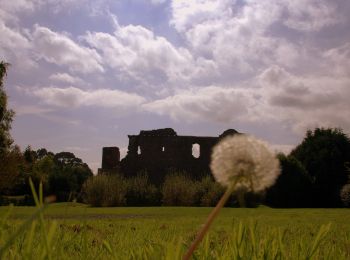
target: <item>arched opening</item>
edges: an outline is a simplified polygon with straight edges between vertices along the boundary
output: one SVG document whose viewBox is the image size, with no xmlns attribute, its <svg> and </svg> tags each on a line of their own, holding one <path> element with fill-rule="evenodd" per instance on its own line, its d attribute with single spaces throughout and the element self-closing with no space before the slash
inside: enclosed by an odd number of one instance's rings
<svg viewBox="0 0 350 260">
<path fill-rule="evenodd" d="M 138 147 L 137 154 L 140 155 L 141 155 L 141 149 L 139 145 Z"/>
<path fill-rule="evenodd" d="M 196 143 L 194 144 L 192 144 L 192 156 L 195 158 L 199 158 L 200 156 L 200 145 Z"/>
<path fill-rule="evenodd" d="M 162 150 L 162 152 L 165 152 L 165 147 L 163 145 Z"/>
</svg>

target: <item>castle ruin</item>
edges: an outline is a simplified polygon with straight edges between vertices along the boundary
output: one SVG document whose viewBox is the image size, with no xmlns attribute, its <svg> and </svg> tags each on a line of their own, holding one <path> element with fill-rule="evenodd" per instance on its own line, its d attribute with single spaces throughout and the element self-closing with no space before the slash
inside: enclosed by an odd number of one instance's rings
<svg viewBox="0 0 350 260">
<path fill-rule="evenodd" d="M 127 176 L 134 176 L 141 172 L 147 172 L 151 182 L 159 184 L 163 181 L 165 175 L 171 171 L 183 171 L 195 178 L 199 178 L 206 174 L 211 173 L 209 168 L 211 152 L 213 147 L 219 140 L 228 135 L 238 134 L 237 130 L 231 129 L 227 130 L 217 137 L 187 136 L 178 136 L 176 132 L 170 128 L 161 129 L 145 131 L 145 130 L 140 131 L 139 135 L 128 135 L 129 139 L 128 151 L 126 156 L 120 161 L 120 152 L 118 147 L 103 147 L 102 166 L 98 173 L 105 173 L 120 172 Z"/>
</svg>

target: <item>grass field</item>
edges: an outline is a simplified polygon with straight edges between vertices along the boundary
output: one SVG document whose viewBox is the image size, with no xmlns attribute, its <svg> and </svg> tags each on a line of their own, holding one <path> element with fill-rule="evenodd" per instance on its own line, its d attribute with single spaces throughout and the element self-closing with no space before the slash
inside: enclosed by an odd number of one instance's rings
<svg viewBox="0 0 350 260">
<path fill-rule="evenodd" d="M 21 258 L 34 259 L 42 258 L 65 259 L 171 259 L 180 258 L 194 237 L 199 227 L 205 220 L 212 208 L 171 207 L 105 208 L 92 208 L 82 204 L 66 203 L 50 204 L 44 212 L 45 220 L 40 223 L 40 216 L 30 223 L 12 240 L 12 244 L 3 252 L 3 259 L 17 259 Z M 274 209 L 261 207 L 254 209 L 224 208 L 221 212 L 195 255 L 198 259 L 350 259 L 350 209 Z M 10 216 L 6 217 L 10 207 L 0 207 L 0 247 L 3 247 L 20 226 L 38 209 L 34 207 L 13 207 Z M 327 233 L 326 228 L 330 222 L 331 226 Z"/>
</svg>

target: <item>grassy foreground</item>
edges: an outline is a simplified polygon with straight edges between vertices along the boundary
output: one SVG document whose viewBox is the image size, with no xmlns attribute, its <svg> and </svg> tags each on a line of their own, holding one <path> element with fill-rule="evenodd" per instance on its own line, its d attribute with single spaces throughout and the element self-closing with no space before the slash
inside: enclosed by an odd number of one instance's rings
<svg viewBox="0 0 350 260">
<path fill-rule="evenodd" d="M 179 259 L 193 239 L 199 227 L 205 220 L 212 208 L 171 207 L 105 208 L 92 208 L 82 204 L 66 203 L 55 203 L 48 206 L 44 213 L 44 220 L 40 222 L 40 217 L 36 217 L 32 223 L 28 222 L 18 235 L 12 240 L 12 244 L 3 252 L 3 259 L 38 259 L 42 258 L 53 259 Z M 273 209 L 261 207 L 256 209 L 224 208 L 220 213 L 209 233 L 195 254 L 195 259 L 350 259 L 350 209 Z M 20 227 L 38 209 L 34 207 L 0 207 L 0 249 L 6 244 Z"/>
</svg>

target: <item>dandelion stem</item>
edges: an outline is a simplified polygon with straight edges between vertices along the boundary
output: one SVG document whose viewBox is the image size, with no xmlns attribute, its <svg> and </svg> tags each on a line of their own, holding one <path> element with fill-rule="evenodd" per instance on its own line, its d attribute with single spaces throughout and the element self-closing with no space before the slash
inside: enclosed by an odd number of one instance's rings
<svg viewBox="0 0 350 260">
<path fill-rule="evenodd" d="M 183 260 L 189 260 L 195 250 L 198 246 L 201 241 L 204 237 L 213 221 L 219 212 L 222 207 L 224 206 L 231 194 L 233 190 L 236 183 L 235 183 L 230 187 L 228 188 L 219 201 L 216 206 L 210 214 L 207 219 L 204 225 L 198 233 L 195 239 L 186 253 L 183 257 Z"/>
</svg>

